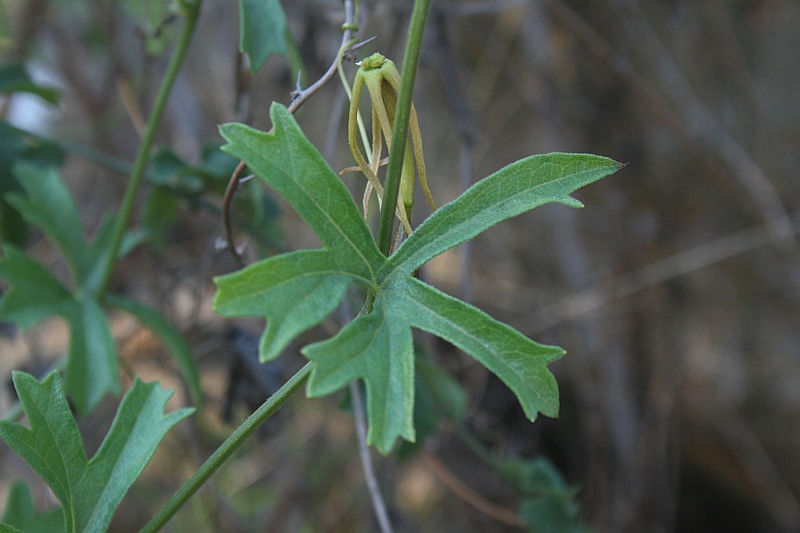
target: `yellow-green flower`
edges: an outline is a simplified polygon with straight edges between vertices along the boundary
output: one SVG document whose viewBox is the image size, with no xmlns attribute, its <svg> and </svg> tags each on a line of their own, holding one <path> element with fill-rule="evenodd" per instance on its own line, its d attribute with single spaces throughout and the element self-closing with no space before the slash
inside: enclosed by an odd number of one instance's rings
<svg viewBox="0 0 800 533">
<path fill-rule="evenodd" d="M 394 63 L 377 52 L 362 61 L 355 77 L 349 114 L 348 135 L 348 143 L 359 168 L 369 181 L 365 195 L 365 207 L 373 188 L 383 198 L 383 187 L 377 176 L 383 148 L 382 137 L 385 137 L 387 147 L 391 147 L 397 96 L 400 86 L 400 75 Z M 401 173 L 401 181 L 398 200 L 398 215 L 407 233 L 411 234 L 410 218 L 414 200 L 415 170 L 414 161 L 422 189 L 432 209 L 436 208 L 427 183 L 420 129 L 415 108 L 412 104 L 409 126 L 410 137 L 407 141 Z M 358 145 L 356 137 L 357 127 L 357 117 L 359 102 L 364 86 L 366 86 L 372 103 L 372 164 L 368 164 Z"/>
</svg>

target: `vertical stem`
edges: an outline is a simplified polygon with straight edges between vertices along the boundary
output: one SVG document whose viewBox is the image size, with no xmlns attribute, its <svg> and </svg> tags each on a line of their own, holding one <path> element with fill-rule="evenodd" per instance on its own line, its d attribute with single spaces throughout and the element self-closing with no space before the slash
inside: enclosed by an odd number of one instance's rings
<svg viewBox="0 0 800 533">
<path fill-rule="evenodd" d="M 392 234 L 393 224 L 400 184 L 401 172 L 404 155 L 408 137 L 408 130 L 413 90 L 425 24 L 431 0 L 415 0 L 409 28 L 409 34 L 403 63 L 401 83 L 397 104 L 390 157 L 386 175 L 384 196 L 380 216 L 377 237 L 378 246 L 382 253 L 389 255 L 392 242 Z"/>
<path fill-rule="evenodd" d="M 140 533 L 153 533 L 159 531 L 177 512 L 203 485 L 231 455 L 242 444 L 271 416 L 292 396 L 296 393 L 307 379 L 314 366 L 314 362 L 309 362 L 291 378 L 237 428 L 198 470 L 191 477 L 148 524 L 142 529 Z"/>
<path fill-rule="evenodd" d="M 359 453 L 376 517 L 381 533 L 393 533 L 393 529 L 384 500 L 380 491 L 374 471 L 369 449 L 366 443 L 366 417 L 360 389 L 358 385 L 358 380 L 352 380 L 350 384 L 350 393 L 353 406 Z"/>
<path fill-rule="evenodd" d="M 150 151 L 169 96 L 195 30 L 202 0 L 180 1 L 184 16 L 184 25 L 179 40 L 161 84 L 143 136 L 117 217 L 111 246 L 107 253 L 101 279 L 97 289 L 97 294 L 101 296 L 106 292 L 116 264 L 117 257 L 124 235 L 129 223 L 135 202 L 147 165 Z"/>
</svg>

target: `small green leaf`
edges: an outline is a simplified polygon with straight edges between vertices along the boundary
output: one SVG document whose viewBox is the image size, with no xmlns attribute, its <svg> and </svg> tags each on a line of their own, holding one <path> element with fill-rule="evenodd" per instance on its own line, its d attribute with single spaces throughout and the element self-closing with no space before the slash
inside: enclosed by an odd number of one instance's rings
<svg viewBox="0 0 800 533">
<path fill-rule="evenodd" d="M 75 205 L 69 192 L 61 181 L 58 171 L 52 167 L 43 168 L 29 164 L 22 164 L 15 167 L 14 172 L 26 194 L 11 193 L 6 195 L 7 201 L 17 209 L 29 223 L 39 226 L 59 248 L 68 261 L 76 280 L 82 280 L 88 268 L 85 255 L 86 247 L 82 234 L 82 228 Z"/>
<path fill-rule="evenodd" d="M 165 148 L 160 148 L 150 159 L 147 176 L 148 180 L 157 185 L 163 185 L 169 182 L 175 176 L 184 171 L 191 168 L 175 154 L 172 150 Z"/>
<path fill-rule="evenodd" d="M 285 34 L 287 30 L 285 14 L 279 0 L 239 0 L 240 22 L 240 51 L 246 54 L 250 64 L 250 68 L 253 73 L 257 72 L 267 58 L 273 53 L 285 55 L 287 51 Z"/>
<path fill-rule="evenodd" d="M 50 103 L 55 104 L 58 102 L 60 94 L 56 89 L 42 86 L 35 83 L 30 77 L 23 63 L 12 63 L 0 66 L 0 93 L 7 94 L 18 92 L 26 92 L 35 94 Z"/>
<path fill-rule="evenodd" d="M 167 321 L 165 317 L 153 309 L 134 300 L 110 294 L 105 297 L 106 304 L 122 310 L 130 314 L 159 337 L 174 357 L 186 380 L 192 393 L 195 404 L 199 407 L 203 402 L 203 397 L 198 370 L 192 353 L 191 348 L 179 331 Z"/>
<path fill-rule="evenodd" d="M 28 232 L 28 225 L 22 218 L 21 214 L 10 206 L 5 199 L 6 194 L 13 192 L 20 194 L 23 190 L 12 171 L 16 166 L 24 162 L 40 167 L 54 166 L 59 167 L 63 162 L 63 152 L 55 145 L 32 136 L 4 121 L 0 121 L 0 241 L 23 247 L 26 241 Z"/>
<path fill-rule="evenodd" d="M 0 422 L 0 437 L 21 456 L 47 484 L 62 504 L 66 533 L 101 533 L 106 531 L 113 514 L 123 497 L 151 458 L 158 444 L 171 427 L 191 413 L 192 409 L 181 409 L 164 416 L 163 409 L 172 392 L 162 390 L 156 383 L 144 384 L 136 377 L 133 385 L 123 399 L 110 429 L 100 448 L 91 460 L 87 460 L 79 432 L 63 394 L 60 381 L 56 373 L 52 373 L 40 383 L 27 373 L 15 372 L 13 378 L 15 387 L 30 424 L 30 430 L 19 424 L 6 421 Z"/>
<path fill-rule="evenodd" d="M 2 520 L 3 524 L 7 527 L 15 528 L 9 530 L 27 533 L 60 533 L 64 531 L 64 522 L 61 508 L 55 508 L 40 514 L 36 512 L 34 506 L 29 489 L 25 482 L 18 479 L 11 487 Z M 0 527 L 0 533 L 7 531 Z"/>
</svg>

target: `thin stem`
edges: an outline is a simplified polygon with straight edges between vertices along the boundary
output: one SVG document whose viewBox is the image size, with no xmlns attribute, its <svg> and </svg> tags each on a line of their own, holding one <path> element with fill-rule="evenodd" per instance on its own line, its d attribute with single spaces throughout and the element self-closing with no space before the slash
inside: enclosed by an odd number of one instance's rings
<svg viewBox="0 0 800 533">
<path fill-rule="evenodd" d="M 369 450 L 366 443 L 366 427 L 364 406 L 357 380 L 350 381 L 350 392 L 353 405 L 354 415 L 358 444 L 359 453 L 367 484 L 378 523 L 382 533 L 393 533 L 393 529 L 374 471 L 372 461 Z"/>
<path fill-rule="evenodd" d="M 422 451 L 422 456 L 426 464 L 438 479 L 454 492 L 457 496 L 483 513 L 492 518 L 507 525 L 519 528 L 525 527 L 517 514 L 510 510 L 487 500 L 468 487 L 450 470 L 445 465 L 434 453 L 426 449 Z"/>
<path fill-rule="evenodd" d="M 392 145 L 389 152 L 391 155 L 388 166 L 385 181 L 384 199 L 381 210 L 377 236 L 378 247 L 384 255 L 389 255 L 392 243 L 392 234 L 394 217 L 400 185 L 402 165 L 409 133 L 409 121 L 411 109 L 413 89 L 420 55 L 423 34 L 426 20 L 431 0 L 416 0 L 414 6 L 409 27 L 409 33 L 403 65 L 401 84 L 396 108 L 395 121 L 392 134 Z"/>
<path fill-rule="evenodd" d="M 168 98 L 189 46 L 198 20 L 202 0 L 180 2 L 183 9 L 185 21 L 179 41 L 168 66 L 165 76 L 161 83 L 144 135 L 139 147 L 134 165 L 116 221 L 112 243 L 106 257 L 106 263 L 100 283 L 97 289 L 98 295 L 103 295 L 107 289 L 116 264 L 116 259 L 126 230 L 129 224 L 136 198 L 146 171 L 150 150 L 154 142 L 156 133 L 165 109 Z"/>
<path fill-rule="evenodd" d="M 239 447 L 269 418 L 292 396 L 297 392 L 307 379 L 314 366 L 314 362 L 309 362 L 291 378 L 274 394 L 265 402 L 238 428 L 224 442 L 151 520 L 141 531 L 141 533 L 153 533 L 159 531 L 177 512 L 204 484 L 232 454 Z"/>
<path fill-rule="evenodd" d="M 367 428 L 366 415 L 360 388 L 357 380 L 352 380 L 349 385 L 356 431 L 358 449 L 366 482 L 381 533 L 393 533 L 393 528 L 387 510 L 374 470 L 371 456 L 367 443 Z M 345 299 L 340 307 L 342 321 L 345 325 L 353 321 L 353 317 L 347 299 Z"/>
</svg>

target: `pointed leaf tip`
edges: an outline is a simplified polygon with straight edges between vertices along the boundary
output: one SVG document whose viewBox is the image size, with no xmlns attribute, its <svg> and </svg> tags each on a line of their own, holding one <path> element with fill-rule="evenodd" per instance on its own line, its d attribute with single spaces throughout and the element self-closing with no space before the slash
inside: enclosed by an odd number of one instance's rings
<svg viewBox="0 0 800 533">
<path fill-rule="evenodd" d="M 64 396 L 60 378 L 54 371 L 41 382 L 26 373 L 14 372 L 13 380 L 31 428 L 7 421 L 0 422 L 0 437 L 21 456 L 47 484 L 64 507 L 65 530 L 71 531 L 101 532 L 106 530 L 113 514 L 123 497 L 152 456 L 157 445 L 172 426 L 191 413 L 193 409 L 181 409 L 165 415 L 164 408 L 173 391 L 164 391 L 157 383 L 145 384 L 137 378 L 121 403 L 111 427 L 99 450 L 91 460 L 87 460 L 77 426 Z"/>
</svg>

